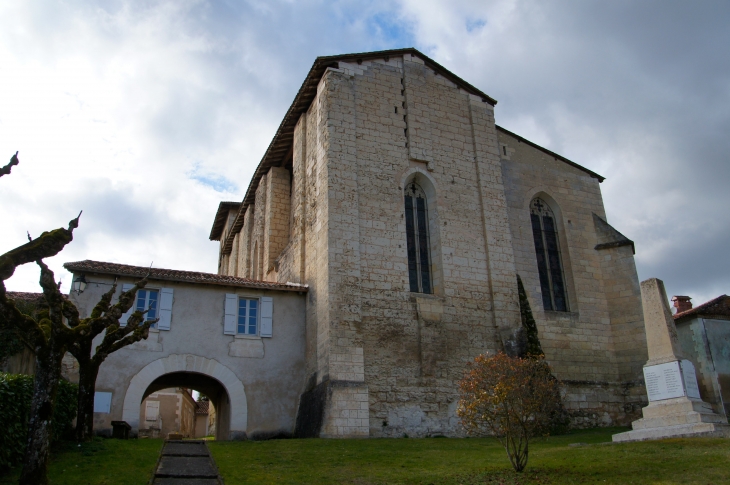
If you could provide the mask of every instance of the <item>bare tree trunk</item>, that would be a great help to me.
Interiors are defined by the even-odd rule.
[[[61,363],[64,353],[62,349],[54,348],[49,352],[36,351],[36,372],[34,382],[34,391],[31,406],[27,443],[19,485],[44,485],[48,484],[47,470],[49,455],[49,450],[53,426],[52,418],[55,405],[55,400],[60,378]]]
[[[93,439],[93,419],[94,405],[95,385],[99,370],[99,366],[92,360],[81,364],[80,362],[79,388],[77,410],[76,437],[77,441],[87,441]]]

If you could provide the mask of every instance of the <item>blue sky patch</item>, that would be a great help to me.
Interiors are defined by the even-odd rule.
[[[205,173],[201,170],[200,163],[195,162],[192,169],[187,175],[189,178],[212,188],[218,192],[237,192],[238,188],[237,184],[236,184],[222,175],[211,173]]]
[[[477,18],[475,19],[466,19],[466,28],[469,33],[473,33],[473,32],[481,30],[487,24],[486,20]]]

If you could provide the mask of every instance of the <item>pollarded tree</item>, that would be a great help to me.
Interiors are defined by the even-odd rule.
[[[100,304],[98,313],[86,319],[80,319],[77,308],[61,294],[53,273],[43,261],[44,258],[55,256],[73,239],[73,230],[78,227],[79,217],[71,220],[67,229],[62,228],[42,233],[39,237],[0,256],[0,329],[14,331],[35,354],[36,362],[33,395],[28,425],[28,435],[20,480],[20,485],[44,485],[48,483],[47,468],[55,398],[61,374],[61,362],[65,352],[77,342],[83,341],[96,325],[109,329],[110,336],[114,335],[119,323],[119,318],[132,307],[137,289],[146,285],[146,278],[128,291],[122,293],[117,303],[112,305],[108,302]],[[17,307],[14,300],[8,297],[5,283],[14,273],[17,267],[35,261],[40,268],[40,283],[47,308],[37,317],[25,314]],[[121,342],[132,343],[126,337],[131,334],[144,339],[152,322],[142,323],[143,312],[136,311],[130,319],[126,336],[109,343],[102,351],[109,353],[121,347]],[[12,167],[19,164],[16,151],[9,164],[0,169],[0,177],[9,174]]]
[[[93,438],[93,416],[95,385],[100,366],[109,355],[119,349],[148,337],[150,327],[160,319],[145,320],[146,311],[134,311],[124,326],[120,325],[119,319],[122,315],[120,306],[110,304],[117,287],[116,280],[110,290],[105,293],[88,318],[81,320],[69,320],[69,325],[73,328],[77,325],[84,325],[88,328],[69,345],[68,350],[79,362],[79,386],[76,431],[77,441],[85,441]],[[147,284],[147,276],[137,283],[134,287],[121,295],[131,294],[133,305],[135,292]],[[92,349],[93,340],[104,331],[105,333],[99,345]]]
[[[470,366],[465,376],[460,382],[460,401],[457,413],[461,418],[463,425],[469,433],[495,436],[505,448],[513,468],[519,473],[527,466],[530,438],[547,434],[553,423],[553,419],[562,408],[558,381],[553,377],[549,366],[542,357],[534,358],[510,357],[501,352],[493,356],[479,355]]]

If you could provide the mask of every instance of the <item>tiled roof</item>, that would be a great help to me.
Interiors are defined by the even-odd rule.
[[[280,283],[254,280],[243,278],[207,273],[157,268],[149,268],[106,262],[85,260],[74,262],[65,263],[63,267],[74,273],[92,273],[141,278],[149,274],[150,279],[189,283],[208,284],[226,286],[232,286],[257,289],[267,289],[287,291],[296,291],[300,292],[308,290],[308,286],[294,283]]]
[[[209,412],[209,401],[198,401],[196,402],[197,406],[195,412],[197,414],[208,414]]]
[[[25,292],[18,292],[8,291],[7,296],[15,300],[20,300],[28,302],[33,302],[33,303],[37,302],[43,298],[43,293]]]
[[[674,315],[674,319],[677,320],[692,316],[725,316],[730,317],[730,297],[727,295],[722,295],[696,307]]]

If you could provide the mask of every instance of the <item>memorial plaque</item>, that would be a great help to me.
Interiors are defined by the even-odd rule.
[[[687,397],[692,398],[701,399],[697,380],[694,366],[692,362],[688,360],[681,360],[681,368]]]
[[[685,390],[680,369],[680,363],[676,361],[643,368],[647,392],[649,401],[655,401],[681,397],[685,397]]]

